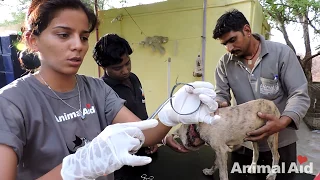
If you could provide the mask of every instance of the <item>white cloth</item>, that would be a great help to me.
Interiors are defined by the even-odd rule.
[[[107,126],[100,134],[89,143],[77,150],[75,154],[68,155],[63,159],[61,175],[64,180],[87,179],[94,179],[100,176],[109,174],[119,169],[124,165],[135,166],[140,166],[148,164],[153,160],[149,157],[137,156],[132,154],[140,149],[145,139],[142,130],[152,128],[158,125],[158,120],[152,119],[138,122],[122,123]]]
[[[169,126],[174,126],[180,123],[187,124],[196,124],[200,122],[204,122],[210,124],[212,124],[221,117],[217,115],[213,116],[209,115],[214,112],[218,109],[218,104],[215,100],[216,94],[213,89],[213,85],[211,83],[202,81],[197,81],[189,84],[193,86],[185,85],[178,90],[173,96],[172,101],[172,106],[171,106],[170,102],[166,104],[162,110],[158,114],[159,119],[164,125]],[[187,115],[179,115],[182,114],[187,114],[195,111],[198,107],[201,102],[200,109],[191,114]],[[175,112],[172,107],[173,106],[178,113]]]

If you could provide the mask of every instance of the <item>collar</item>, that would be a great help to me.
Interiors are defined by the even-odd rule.
[[[258,34],[252,34],[256,39],[260,41],[261,45],[261,51],[259,56],[263,57],[264,56],[269,53],[268,46],[265,39],[262,35]],[[228,53],[228,60],[235,61],[240,61],[243,59],[241,58],[240,58],[231,54],[232,53]]]
[[[110,86],[115,86],[121,84],[122,84],[122,82],[118,80],[113,79],[109,76],[106,74],[106,71],[103,76],[102,77],[102,78],[104,81],[105,82]],[[132,72],[131,74],[130,72],[129,79],[131,80],[133,76]]]

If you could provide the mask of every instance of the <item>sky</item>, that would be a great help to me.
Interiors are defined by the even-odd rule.
[[[298,27],[294,25],[289,25],[287,29],[288,31],[290,41],[291,41],[295,48],[298,55],[304,55],[305,53],[304,41],[303,36],[302,28]],[[280,31],[273,29],[272,28],[271,33],[270,40],[281,43],[286,44],[284,38],[283,39],[283,35]],[[320,45],[320,37],[316,38],[313,32],[313,30],[309,29],[310,31],[310,37],[312,53],[313,54],[320,50],[315,50],[316,46]]]
[[[290,39],[295,47],[298,54],[304,54],[305,52],[303,39],[301,29],[291,24],[288,28],[288,34],[290,35]],[[16,8],[19,1],[20,0],[4,0],[5,6],[0,6],[0,18],[1,16],[0,22],[2,22],[5,20],[9,20],[11,19],[10,12],[14,11]],[[146,4],[164,1],[167,1],[165,0],[125,0],[127,1],[126,6],[133,6],[141,4]],[[271,34],[271,40],[276,42],[285,43],[282,33],[279,31],[272,29]],[[310,31],[311,39],[311,47],[314,54],[316,52],[315,47],[320,44],[320,38],[316,39],[312,31]],[[120,0],[109,0],[110,4],[114,7],[117,8],[121,8],[123,5],[118,1]]]
[[[6,5],[0,5],[0,18],[1,16],[0,22],[3,22],[5,20],[10,20],[11,18],[10,12],[11,12],[16,8],[13,8],[17,6],[17,4],[18,0],[5,0],[2,2]]]
[[[19,3],[19,0],[1,0],[3,1],[5,5],[3,6],[0,5],[0,18],[1,16],[0,22],[3,22],[4,20],[8,20],[12,18],[10,15],[10,12],[14,11]],[[165,1],[167,0],[125,0],[127,1],[126,6],[133,6],[141,4],[147,4],[159,2]],[[115,7],[116,8],[120,8],[124,5],[120,3],[119,4],[120,0],[109,0],[111,6]]]

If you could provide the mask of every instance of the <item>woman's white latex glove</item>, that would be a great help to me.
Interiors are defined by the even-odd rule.
[[[217,115],[211,116],[210,114],[214,113],[218,109],[218,104],[215,100],[216,94],[211,83],[203,81],[196,81],[192,83],[187,83],[193,86],[185,85],[178,90],[173,96],[172,100],[172,104],[174,108],[178,113],[173,110],[170,102],[166,104],[162,110],[158,114],[159,119],[164,125],[169,126],[174,126],[180,123],[187,124],[196,124],[200,122],[204,122],[208,124],[213,124],[221,117]],[[197,109],[201,101],[202,102],[199,109],[195,112],[191,114],[187,115],[180,115],[177,113],[184,114],[191,113]]]
[[[148,120],[138,122],[122,123],[110,125],[105,128],[100,134],[89,143],[77,150],[75,154],[68,155],[63,159],[61,175],[64,180],[87,179],[96,179],[97,177],[109,174],[119,169],[124,165],[135,166],[140,166],[148,164],[153,160],[150,157],[138,156],[132,154],[139,150],[144,142],[145,138],[141,130],[152,128],[158,125],[158,120],[152,119]]]

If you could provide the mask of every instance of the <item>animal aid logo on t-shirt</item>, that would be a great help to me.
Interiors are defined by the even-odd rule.
[[[62,115],[56,116],[55,114],[55,118],[57,122],[62,122],[74,119],[74,118],[81,117],[81,115],[79,111],[73,111],[75,112],[67,113],[63,113]],[[95,114],[96,112],[95,107],[90,104],[86,104],[86,107],[82,109],[82,114],[84,117],[91,114]]]

